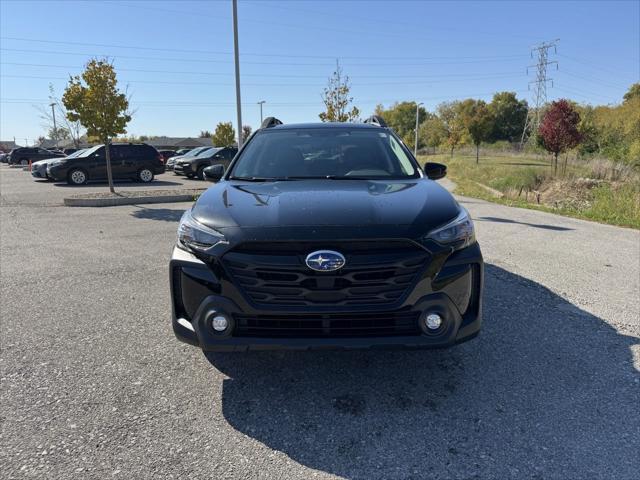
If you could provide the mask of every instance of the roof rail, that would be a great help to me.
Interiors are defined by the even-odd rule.
[[[261,128],[270,128],[278,125],[282,125],[284,123],[278,119],[274,117],[268,117],[266,118],[265,118],[261,125]]]
[[[365,124],[369,124],[376,125],[382,127],[388,127],[388,126],[385,120],[379,115],[371,115],[370,117],[365,120],[364,121]]]

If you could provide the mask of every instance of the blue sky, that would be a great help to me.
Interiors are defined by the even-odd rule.
[[[239,13],[243,122],[257,128],[259,120],[258,100],[265,100],[264,112],[288,122],[317,121],[322,107],[320,94],[338,59],[351,80],[354,103],[368,116],[378,103],[419,100],[431,111],[441,101],[472,97],[490,100],[493,91],[516,91],[520,97],[531,99],[528,83],[534,75],[525,68],[533,62],[529,53],[531,45],[559,38],[558,51],[550,57],[558,62],[558,70],[549,70],[555,84],[548,92],[550,99],[563,97],[594,104],[618,103],[629,85],[640,78],[640,1],[540,2],[247,1],[239,1]],[[47,104],[49,83],[61,97],[69,74],[77,74],[90,57],[108,55],[117,68],[122,87],[128,87],[135,113],[127,131],[131,134],[194,136],[204,129],[213,130],[218,121],[235,121],[231,1],[56,1],[0,0],[0,139],[33,140],[44,133],[36,106]]]

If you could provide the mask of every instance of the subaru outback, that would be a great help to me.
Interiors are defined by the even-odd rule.
[[[469,213],[435,180],[446,175],[446,166],[427,162],[422,169],[410,151],[381,117],[374,116],[361,124],[339,123],[285,125],[270,116],[241,149],[225,172],[223,165],[210,166],[203,172],[207,180],[218,182],[207,190],[182,217],[170,263],[170,279],[173,329],[178,339],[203,349],[209,357],[215,352],[278,349],[373,348],[432,348],[449,346],[474,338],[480,331],[484,263]]]

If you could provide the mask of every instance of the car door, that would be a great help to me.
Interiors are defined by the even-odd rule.
[[[130,145],[111,145],[111,165],[113,178],[117,178],[120,179],[132,176],[131,172],[135,161],[133,149]]]
[[[101,180],[107,178],[106,169],[106,162],[105,151],[104,147],[102,147],[88,157],[83,159],[83,167],[88,171],[90,179],[99,179]]]
[[[31,159],[33,162],[47,158],[50,158],[55,156],[54,154],[44,149],[40,148],[35,148],[34,151],[33,156],[32,154]]]

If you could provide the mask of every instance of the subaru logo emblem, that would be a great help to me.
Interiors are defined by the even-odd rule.
[[[320,250],[310,253],[306,258],[305,264],[311,269],[316,271],[325,272],[335,271],[341,268],[345,265],[346,261],[344,256],[337,252],[329,250]]]

